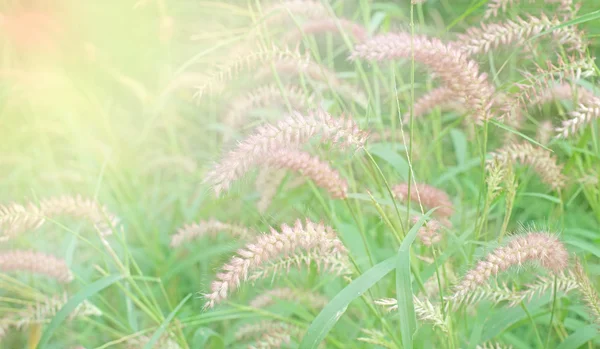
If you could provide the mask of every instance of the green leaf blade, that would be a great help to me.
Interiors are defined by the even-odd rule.
[[[36,348],[41,349],[45,348],[49,340],[58,328],[76,308],[81,303],[97,293],[125,277],[124,275],[112,275],[96,281],[88,285],[71,297],[52,319],[50,323],[44,332]]]
[[[400,326],[403,348],[408,349],[413,348],[413,337],[417,329],[416,316],[414,306],[412,286],[410,256],[410,248],[415,239],[418,232],[428,218],[435,209],[432,209],[422,216],[419,220],[410,230],[402,242],[397,254],[396,263],[396,290],[398,305],[398,312],[400,319]]]
[[[148,341],[144,347],[144,349],[152,349],[164,332],[169,324],[177,313],[187,301],[191,298],[192,294],[190,293],[183,299],[167,317],[159,327],[154,333],[150,340]]]
[[[396,266],[396,255],[374,266],[368,270],[352,282],[336,295],[322,310],[313,321],[304,336],[300,344],[299,349],[306,349],[317,348],[340,318],[347,308],[351,301],[357,298],[394,269]]]

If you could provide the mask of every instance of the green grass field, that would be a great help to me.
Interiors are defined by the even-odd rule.
[[[2,0],[0,8],[0,347],[12,349],[195,348],[600,348],[600,126],[600,0],[430,0],[426,1],[342,0],[229,1],[179,0],[36,1]]]

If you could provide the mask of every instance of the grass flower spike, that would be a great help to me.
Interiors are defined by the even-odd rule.
[[[259,127],[255,133],[238,144],[236,148],[228,153],[206,176],[205,182],[212,185],[217,196],[223,191],[227,190],[233,181],[237,180],[253,167],[264,162],[274,151],[284,148],[294,148],[304,144],[311,138],[317,135],[321,135],[322,141],[334,143],[341,147],[352,146],[362,148],[366,140],[366,133],[360,130],[354,121],[348,119],[331,117],[328,113],[320,110],[306,115],[295,113],[274,125],[267,125]]]
[[[83,219],[90,221],[103,237],[111,235],[113,230],[119,224],[119,218],[111,213],[103,206],[98,203],[94,200],[80,196],[72,196],[64,195],[43,199],[37,204],[30,202],[25,205],[13,203],[6,206],[0,205],[0,240],[7,240],[15,237],[27,231],[33,231],[39,228],[47,221],[46,218],[56,218],[62,216],[68,216]]]
[[[329,301],[329,299],[319,294],[310,291],[306,291],[289,288],[276,288],[264,292],[255,298],[250,302],[250,306],[257,308],[264,308],[276,303],[279,300],[292,301],[298,303],[305,303],[315,309],[323,308]]]
[[[484,24],[480,27],[472,27],[468,29],[466,33],[459,35],[457,44],[460,50],[469,55],[485,53],[502,45],[523,46],[526,41],[545,31],[562,23],[557,19],[551,19],[544,15],[539,17],[529,16],[526,19],[520,18],[499,23]],[[566,44],[569,51],[584,53],[585,46],[581,39],[581,36],[574,32],[571,28],[566,27],[556,30],[552,33],[559,44]]]
[[[248,113],[255,108],[265,107],[274,103],[282,103],[284,106],[287,100],[294,110],[306,111],[313,102],[314,96],[306,94],[301,87],[290,85],[284,86],[282,90],[276,85],[271,84],[259,87],[253,90],[242,97],[234,100],[229,106],[224,119],[224,123],[233,128],[237,128],[243,125],[247,122]]]
[[[302,39],[302,35],[317,34],[328,32],[347,32],[349,36],[359,42],[364,41],[368,35],[366,28],[354,22],[344,19],[321,19],[307,22],[303,24],[299,31],[295,32],[291,32],[282,40],[285,42],[291,44],[299,41]]]
[[[29,230],[33,231],[40,227],[45,222],[44,217],[38,214],[32,214],[31,211],[37,211],[35,207],[27,207],[14,203],[6,205],[0,205],[0,241],[5,241],[15,237]]]
[[[65,215],[89,220],[99,231],[102,236],[106,236],[111,235],[113,230],[119,222],[119,218],[111,213],[103,206],[94,200],[80,196],[72,196],[62,195],[64,196],[53,197],[40,201],[39,207],[42,214],[48,217],[53,217]]]
[[[0,270],[7,272],[31,272],[29,273],[44,275],[61,283],[69,283],[73,280],[73,276],[65,261],[53,256],[39,252],[20,250],[9,250],[11,251],[0,252]]]
[[[305,152],[292,150],[282,150],[274,151],[274,152],[265,158],[264,162],[270,166],[299,172],[303,176],[312,180],[317,186],[326,190],[332,198],[341,199],[345,199],[347,195],[347,184],[337,171],[331,168],[328,163],[322,161]]]
[[[480,72],[477,63],[469,59],[459,50],[452,45],[443,43],[440,39],[423,36],[416,36],[412,37],[410,33],[399,32],[401,33],[379,35],[355,46],[354,50],[350,57],[352,59],[361,59],[381,61],[402,58],[410,59],[414,55],[415,61],[428,67],[444,82],[445,86],[453,92],[455,96],[475,117],[479,122],[491,118],[490,110],[495,89],[487,80],[487,75]]]
[[[287,48],[281,48],[274,46],[267,48],[262,47],[248,52],[234,52],[235,58],[212,69],[196,88],[195,96],[199,101],[206,94],[213,95],[222,92],[228,82],[232,80],[243,71],[252,69],[258,66],[282,59],[287,58],[293,58],[303,60],[307,59],[297,51],[293,51]]]
[[[585,272],[582,266],[578,260],[576,260],[574,271],[576,281],[580,292],[583,297],[584,302],[587,304],[589,313],[591,318],[593,322],[600,326],[600,297],[597,292],[588,276]]]
[[[224,300],[244,282],[250,279],[258,279],[280,269],[287,269],[292,265],[316,263],[322,271],[330,271],[336,274],[346,273],[348,269],[346,249],[331,228],[321,224],[317,224],[307,220],[304,225],[298,220],[293,227],[282,224],[281,231],[272,229],[270,233],[258,237],[254,242],[239,250],[236,256],[232,257],[228,263],[223,266],[211,285],[211,293],[205,295],[206,303],[204,308],[210,308]]]
[[[508,8],[512,7],[515,2],[524,1],[526,0],[490,0],[488,3],[484,16],[485,19],[498,16],[498,11],[506,12]],[[544,2],[548,4],[552,4],[559,3],[558,7],[556,10],[556,14],[562,17],[567,18],[571,16],[573,4],[573,0],[545,0]],[[534,1],[527,0],[530,4]]]
[[[68,299],[67,294],[63,294],[46,298],[42,301],[27,307],[22,310],[0,320],[3,325],[8,325],[13,326],[19,330],[31,325],[48,323],[61,309],[67,303]],[[68,314],[67,320],[72,320],[76,318],[95,316],[101,316],[102,312],[94,305],[87,301],[84,301]]]
[[[249,324],[245,325],[238,329],[235,335],[236,340],[240,341],[247,340],[253,340],[256,342],[248,347],[260,349],[281,348],[290,344],[292,338],[296,338],[302,336],[303,332],[301,328],[282,322],[265,320],[257,323]]]
[[[280,1],[265,10],[265,18],[271,23],[275,23],[293,20],[293,17],[298,17],[312,19],[329,18],[329,13],[327,9],[320,1],[314,0],[283,0],[285,1]]]
[[[563,188],[566,183],[566,178],[562,172],[562,166],[558,164],[554,156],[547,150],[540,147],[536,147],[529,143],[518,143],[516,144],[510,144],[493,153],[488,163],[495,160],[502,161],[518,162],[532,166],[534,170],[538,173],[543,181],[555,189]]]
[[[219,233],[226,233],[234,237],[243,238],[250,236],[250,231],[245,227],[233,224],[223,222],[213,219],[206,221],[202,221],[197,223],[187,224],[177,230],[177,233],[171,237],[171,247],[178,247],[185,243],[205,236],[209,236],[212,238],[216,238]]]
[[[433,304],[427,299],[421,299],[413,295],[413,301],[417,318],[422,321],[431,323],[435,327],[439,327],[443,332],[448,333],[449,330],[448,325],[441,312],[441,309]],[[387,312],[398,311],[398,303],[396,298],[383,298],[374,301],[374,303],[385,308]]]
[[[516,236],[505,246],[497,248],[489,254],[482,260],[478,262],[475,268],[467,272],[463,278],[457,285],[453,294],[450,299],[460,302],[466,298],[479,287],[485,284],[491,277],[507,270],[512,267],[521,267],[530,262],[534,262],[553,273],[563,273],[568,266],[568,253],[561,241],[551,234],[543,232],[534,232],[519,236]]]
[[[446,87],[440,87],[432,90],[425,94],[415,101],[413,109],[413,115],[415,118],[420,117],[430,112],[437,107],[444,108],[448,106],[453,106],[456,104],[454,91]],[[409,114],[404,116],[404,122],[407,123],[409,122]]]
[[[421,204],[428,210],[435,207],[439,207],[434,213],[435,216],[446,219],[450,217],[454,212],[454,207],[447,193],[435,187],[422,183],[419,183],[410,185],[410,200],[418,204]],[[409,195],[409,187],[408,183],[402,183],[392,187],[392,191],[396,198],[402,201],[407,200]]]
[[[442,225],[439,221],[432,219],[427,222],[419,229],[418,234],[419,239],[424,245],[429,247],[441,241],[442,237],[441,233]],[[417,223],[420,217],[416,216],[413,219],[413,224]]]
[[[576,110],[571,113],[571,118],[562,122],[562,125],[556,129],[559,138],[566,138],[576,133],[586,125],[590,123],[594,120],[600,118],[600,98],[594,96],[589,102],[580,104]]]
[[[570,272],[555,274],[550,277],[542,276],[538,276],[538,280],[535,283],[527,285],[525,288],[517,290],[505,284],[495,286],[489,285],[481,287],[469,294],[468,297],[462,300],[462,304],[476,304],[482,300],[485,299],[499,305],[502,302],[506,302],[508,307],[513,307],[517,306],[523,302],[530,302],[534,297],[538,297],[549,291],[553,294],[555,287],[558,292],[566,294],[578,288],[574,275]]]

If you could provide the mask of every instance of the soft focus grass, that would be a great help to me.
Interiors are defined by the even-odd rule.
[[[417,179],[447,189],[457,206],[454,227],[435,262],[451,264],[458,276],[490,245],[475,240],[481,196],[485,194],[482,165],[483,152],[499,145],[501,128],[488,124],[489,145],[482,144],[484,129],[479,127],[473,140],[455,114],[434,115],[425,122],[416,122],[405,140],[370,144],[366,152],[335,158],[334,165],[351,181],[349,200],[333,202],[311,184],[278,194],[267,215],[257,213],[251,180],[244,180],[218,201],[201,181],[204,172],[221,152],[219,114],[230,96],[251,87],[233,82],[225,95],[195,103],[192,88],[171,88],[179,77],[193,77],[227,58],[226,49],[243,42],[256,14],[246,9],[260,1],[61,1],[31,4],[37,10],[50,14],[53,29],[45,47],[23,46],[6,35],[0,36],[2,55],[0,63],[0,202],[23,201],[61,194],[80,194],[95,197],[123,219],[123,230],[110,239],[119,263],[107,253],[88,226],[68,221],[55,222],[14,242],[4,243],[3,249],[20,247],[46,251],[67,259],[77,278],[67,289],[70,294],[90,290],[91,301],[104,311],[104,316],[59,324],[43,348],[67,348],[79,344],[89,348],[120,348],[128,337],[142,333],[151,338],[164,323],[183,348],[235,347],[235,327],[260,318],[283,320],[308,329],[318,312],[288,303],[271,310],[250,309],[244,301],[271,285],[269,281],[240,290],[228,305],[203,313],[200,293],[206,291],[216,270],[240,244],[230,239],[201,240],[175,251],[168,247],[170,234],[181,224],[211,217],[241,223],[260,231],[304,217],[332,225],[346,243],[361,272],[398,255],[399,244],[385,220],[392,221],[401,239],[408,233],[407,207],[398,203],[401,216],[397,216],[384,184],[409,180],[409,162]],[[453,325],[448,341],[428,325],[418,325],[413,346],[417,348],[444,346],[458,348],[496,338],[517,348],[539,347],[539,335],[547,348],[597,347],[600,337],[590,327],[584,305],[574,297],[553,300],[546,296],[515,308],[480,305],[476,314],[452,313]],[[600,188],[582,184],[558,194],[542,185],[531,170],[518,169],[520,183],[508,230],[514,231],[522,224],[546,227],[560,234],[570,251],[583,260],[593,282],[600,272]],[[320,61],[365,90],[370,98],[367,109],[327,93],[325,102],[332,114],[346,113],[376,129],[400,129],[399,112],[407,112],[412,89],[423,92],[433,79],[417,68],[413,85],[409,60],[393,65],[346,62],[349,45],[329,35],[319,44],[306,38]],[[332,329],[327,347],[364,348],[371,346],[354,340],[364,327],[387,331],[399,348],[404,342],[397,314],[387,315],[367,302],[372,298],[395,296],[396,278],[390,273],[351,305],[352,309]],[[486,1],[431,1],[413,8],[415,31],[446,37],[448,31],[458,31],[479,23]],[[403,1],[331,1],[335,14],[353,19],[377,33],[394,28],[409,28],[412,8]],[[599,131],[596,122],[577,140],[553,144],[571,179],[600,169]],[[533,66],[507,49],[481,59],[482,70],[488,68],[498,85],[517,80],[517,70]],[[332,298],[347,284],[341,280],[319,276],[314,270],[281,275],[276,284],[314,289]],[[415,291],[435,274],[435,267],[413,257],[426,251],[421,245],[415,246],[410,261]],[[490,242],[499,234],[504,216],[504,201],[493,201],[481,236]],[[7,348],[35,347],[34,329],[9,334],[1,344]],[[591,43],[591,56],[600,56],[600,17],[580,23]],[[42,279],[19,275],[13,277],[48,295],[61,289]],[[24,288],[17,294],[8,287],[17,283],[2,276],[0,294],[23,299],[32,291]],[[96,281],[114,275],[122,275],[101,292],[89,287]],[[0,9],[4,14],[24,6],[17,1],[3,1]],[[580,16],[596,10],[600,4],[594,0],[584,0]],[[553,52],[541,49],[532,58],[541,65]],[[539,2],[521,5],[521,11],[539,11]],[[412,138],[413,159],[407,159],[405,150]],[[196,164],[196,170],[188,171],[182,162]],[[597,87],[597,76],[583,82]],[[357,182],[373,191],[373,200]],[[507,16],[519,16],[518,6]],[[1,301],[3,309],[15,306]]]

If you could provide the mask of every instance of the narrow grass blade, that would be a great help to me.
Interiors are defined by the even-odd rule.
[[[579,348],[588,342],[594,340],[598,335],[597,325],[589,325],[579,329],[565,339],[556,349],[575,349]]]
[[[416,317],[413,300],[410,259],[410,246],[414,241],[419,230],[423,225],[427,219],[435,209],[432,209],[422,216],[419,220],[409,231],[399,248],[396,260],[396,287],[398,306],[398,310],[400,318],[400,326],[403,348],[408,349],[413,348],[413,336],[416,331]]]
[[[75,294],[68,301],[58,312],[53,318],[41,338],[37,348],[40,349],[45,348],[49,340],[56,330],[75,309],[80,304],[87,299],[125,277],[124,275],[112,275],[96,281],[88,285]]]
[[[198,254],[192,257],[181,260],[174,261],[169,269],[161,278],[164,283],[165,283],[173,277],[185,271],[190,270],[196,263],[204,262],[222,254],[231,252],[237,250],[238,246],[237,244],[224,244],[222,245],[217,245],[207,249],[207,251],[201,254]]]
[[[346,310],[351,301],[359,297],[371,287],[389,273],[396,267],[397,256],[393,256],[372,267],[352,282],[336,295],[318,315],[313,321],[304,336],[300,344],[299,349],[306,349],[317,348]]]
[[[407,180],[409,167],[408,162],[395,150],[385,144],[375,144],[369,148],[369,152],[374,155],[384,160],[390,164],[397,172],[401,176],[403,180]]]
[[[467,139],[464,132],[456,129],[451,129],[450,134],[453,144],[457,161],[457,166],[464,166],[466,162],[466,157],[469,153],[468,148],[468,144]]]
[[[596,20],[600,20],[600,10],[598,10],[583,15],[568,21],[562,23],[558,25],[551,28],[550,31],[551,31],[562,28],[567,26],[576,25],[590,21]]]
[[[517,135],[522,138],[526,139],[529,142],[547,150],[552,151],[551,149],[540,143],[536,140],[512,128],[507,126],[506,125],[494,120],[490,120],[490,123],[496,126],[509,132]]]
[[[212,348],[218,349],[226,348],[222,337],[216,332],[211,329],[206,327],[202,327],[195,332],[192,341],[192,348]],[[213,339],[213,341],[210,340]]]
[[[526,313],[520,308],[510,308],[497,313],[492,317],[490,317],[485,325],[484,331],[480,338],[482,342],[488,341],[501,335],[505,331],[518,323],[524,323],[528,321]],[[531,302],[527,304],[527,309],[534,318],[544,311],[542,307],[549,303],[550,299],[535,299]]]
[[[535,197],[547,200],[547,201],[558,204],[561,204],[561,200],[560,199],[553,196],[548,195],[540,193],[536,193],[530,192],[532,193],[526,192],[528,193],[522,193],[517,196],[522,197]]]
[[[191,297],[193,293],[190,293],[183,299],[167,317],[159,327],[154,333],[150,340],[148,341],[144,347],[144,349],[150,349],[154,348],[155,343],[157,342],[164,332],[169,324],[177,313],[181,308]]]
[[[600,248],[596,247],[592,242],[583,241],[579,239],[572,238],[570,238],[564,242],[569,245],[574,246],[590,253],[600,258]]]
[[[489,1],[487,0],[480,0],[480,1],[470,6],[464,13],[459,16],[446,27],[446,31],[448,31],[456,25],[462,21],[470,14],[477,10],[480,6],[481,7]]]

